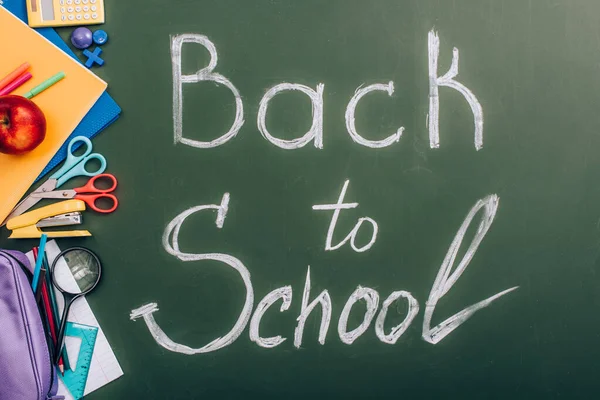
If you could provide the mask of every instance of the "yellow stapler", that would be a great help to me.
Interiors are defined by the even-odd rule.
[[[54,231],[44,232],[39,229],[40,221],[53,217],[69,213],[74,213],[86,210],[86,204],[80,200],[67,200],[40,208],[20,215],[9,220],[6,227],[13,232],[8,239],[39,238],[43,232],[50,238],[73,237],[91,236],[90,232],[86,230],[64,231]]]

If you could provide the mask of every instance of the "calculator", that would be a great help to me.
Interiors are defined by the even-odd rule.
[[[105,22],[104,4],[103,0],[27,0],[28,24],[32,27],[53,27],[100,24]]]

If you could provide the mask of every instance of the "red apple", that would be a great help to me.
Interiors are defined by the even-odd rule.
[[[40,108],[30,100],[20,96],[9,95],[7,96],[0,96],[0,153],[18,155],[26,153],[34,149],[44,140],[46,132],[46,120],[44,115]]]

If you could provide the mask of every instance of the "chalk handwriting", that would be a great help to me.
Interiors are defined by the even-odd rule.
[[[186,253],[180,251],[178,240],[180,230],[183,223],[188,217],[200,211],[213,209],[217,211],[216,225],[220,230],[223,226],[228,209],[230,194],[225,192],[220,205],[202,205],[191,208],[181,213],[168,224],[164,232],[162,240],[163,246],[168,253],[185,262],[208,260],[219,261],[235,269],[239,273],[246,288],[245,303],[237,321],[232,329],[225,336],[217,338],[205,346],[196,349],[172,342],[156,323],[150,314],[158,310],[157,304],[153,303],[134,310],[130,316],[132,320],[143,316],[150,331],[158,344],[169,350],[189,355],[214,351],[233,343],[240,335],[249,321],[253,306],[254,294],[249,272],[240,260],[227,254],[213,253],[202,254]]]
[[[422,336],[425,341],[436,344],[458,327],[479,310],[487,306],[500,297],[518,288],[518,286],[508,289],[466,308],[445,320],[431,329],[431,320],[437,303],[454,285],[468,266],[483,239],[494,221],[499,202],[499,198],[495,195],[489,195],[475,204],[468,214],[458,231],[441,266],[430,293],[426,305],[423,323]],[[478,211],[483,208],[482,218],[474,237],[455,271],[451,273],[457,254],[467,230]]]
[[[173,84],[173,111],[174,143],[181,143],[198,148],[214,148],[226,143],[237,135],[244,123],[243,101],[239,92],[229,79],[214,71],[217,65],[217,51],[215,45],[204,35],[188,33],[172,36],[171,41],[171,49]],[[260,101],[257,116],[257,127],[263,137],[281,149],[292,150],[301,148],[312,141],[316,149],[323,149],[324,83],[316,84],[316,90],[301,84],[283,82],[268,89]],[[229,131],[217,138],[207,142],[183,137],[183,84],[203,82],[211,81],[226,87],[233,93],[236,106],[235,119]],[[440,41],[436,31],[431,30],[428,34],[429,112],[427,121],[431,148],[440,148],[439,117],[439,87],[449,87],[461,93],[469,105],[474,117],[474,143],[477,150],[483,148],[483,111],[480,103],[471,90],[455,79],[459,72],[459,51],[454,47],[451,66],[444,75],[438,77],[438,68]],[[312,123],[310,129],[303,136],[293,139],[281,139],[269,132],[266,121],[269,103],[276,95],[286,91],[298,91],[307,95],[312,103]],[[358,88],[346,107],[345,116],[346,129],[353,141],[369,148],[384,148],[398,142],[402,136],[405,128],[400,126],[395,133],[381,140],[369,140],[357,132],[355,121],[355,113],[357,105],[363,97],[372,92],[379,91],[387,92],[390,97],[394,92],[394,82],[390,81],[386,84],[380,83]],[[210,54],[210,60],[207,66],[190,75],[183,74],[181,64],[183,43],[195,43],[204,46]]]
[[[171,37],[171,49],[173,84],[173,106],[174,144],[180,143],[197,148],[213,148],[221,145],[234,138],[244,124],[243,113],[243,103],[240,94],[233,84],[225,77],[217,73],[213,72],[217,64],[217,51],[215,46],[206,36],[197,34],[184,34]],[[235,119],[229,131],[218,138],[208,142],[199,141],[183,137],[183,83],[197,83],[202,81],[211,81],[225,86],[231,91],[235,99],[236,109]],[[208,51],[210,55],[210,60],[208,66],[191,75],[183,75],[181,62],[182,56],[182,48],[184,43],[195,43],[204,46]]]
[[[430,141],[430,148],[439,148],[440,144],[439,131],[439,86],[445,86],[455,89],[463,95],[469,104],[474,116],[475,131],[474,135],[475,149],[480,150],[483,145],[483,113],[481,105],[473,93],[465,86],[453,79],[458,75],[459,52],[457,48],[453,48],[453,56],[451,66],[445,75],[438,77],[439,39],[437,32],[431,30],[428,35],[429,71],[430,92],[429,95],[429,117],[428,121]]]
[[[272,143],[281,148],[291,150],[303,147],[312,140],[314,140],[314,146],[319,149],[323,149],[323,96],[324,84],[318,83],[316,91],[304,85],[287,83],[283,83],[275,86],[267,91],[260,102],[257,120],[258,129],[265,138]],[[313,121],[311,127],[307,133],[302,137],[290,140],[279,139],[270,134],[266,125],[266,118],[269,101],[276,95],[281,92],[290,90],[299,91],[306,94],[311,100]]]
[[[343,203],[346,192],[350,181],[346,180],[336,204],[313,205],[312,210],[334,210],[333,215],[328,230],[326,238],[325,250],[330,251],[338,249],[350,240],[350,243],[353,250],[357,252],[364,252],[370,249],[374,244],[376,240],[378,231],[378,224],[372,219],[368,217],[364,217],[360,218],[355,226],[351,231],[341,242],[334,246],[332,244],[334,232],[340,213],[342,209],[350,209],[357,208],[360,203]],[[355,242],[359,229],[365,221],[371,223],[373,231],[370,241],[362,247],[357,247]]]
[[[375,329],[377,337],[383,342],[389,344],[395,344],[396,342],[402,335],[410,325],[418,313],[419,311],[419,305],[417,300],[413,297],[411,293],[404,291],[395,291],[385,300],[376,321]],[[385,334],[384,330],[384,326],[389,306],[399,298],[405,298],[408,302],[408,309],[407,314],[402,323],[391,329],[390,334]]]
[[[389,146],[395,142],[399,142],[405,127],[400,127],[397,132],[385,139],[375,141],[366,139],[357,132],[355,124],[355,111],[358,103],[367,93],[374,91],[386,91],[390,97],[394,92],[394,85],[391,80],[387,85],[381,84],[374,84],[363,88],[359,87],[354,95],[348,104],[345,115],[346,125],[348,131],[351,137],[355,142],[367,147],[374,148],[381,148]]]
[[[432,328],[431,321],[438,301],[446,295],[465,271],[492,224],[496,214],[499,200],[496,195],[490,195],[480,200],[473,206],[460,227],[439,270],[426,303],[421,338],[432,344],[437,344],[474,314],[502,296],[516,290],[518,286],[508,289],[464,309]],[[131,311],[130,319],[143,318],[150,332],[158,344],[171,351],[190,355],[215,351],[231,344],[238,338],[247,325],[253,310],[254,292],[249,272],[240,260],[229,255],[216,253],[199,254],[182,252],[179,247],[178,240],[181,227],[186,218],[197,212],[205,210],[217,210],[216,225],[219,229],[223,227],[229,204],[229,194],[225,193],[220,205],[213,204],[194,207],[182,212],[167,225],[163,235],[163,246],[168,253],[185,262],[208,260],[220,261],[238,271],[246,287],[246,299],[237,321],[229,333],[200,348],[193,348],[175,342],[169,338],[156,321],[153,314],[158,311],[157,303],[149,303]],[[395,344],[411,324],[419,311],[418,300],[409,292],[403,290],[392,292],[383,303],[375,322],[375,334],[382,343]],[[365,333],[371,324],[379,307],[379,295],[376,290],[359,285],[348,299],[339,317],[337,330],[341,341],[349,345]],[[306,321],[317,306],[321,305],[321,319],[318,341],[323,346],[331,322],[333,306],[328,290],[323,290],[310,304],[311,278],[309,265],[306,275],[300,312],[294,334],[294,347],[301,348]],[[287,339],[279,335],[263,338],[258,331],[264,313],[278,300],[282,300],[280,312],[288,311],[292,302],[293,291],[291,286],[284,286],[271,291],[258,303],[250,322],[249,334],[250,340],[265,348],[273,348],[283,343]],[[408,307],[405,319],[386,334],[384,328],[389,306],[399,299],[406,299]],[[457,255],[466,233],[476,215],[481,209],[483,215],[472,240],[456,269],[452,271]],[[363,321],[355,329],[348,331],[348,319],[355,302],[365,300],[366,309]],[[347,180],[338,203],[341,204],[348,182]]]
[[[280,335],[268,338],[262,338],[259,333],[259,327],[262,317],[269,307],[274,304],[277,300],[282,299],[281,312],[288,310],[292,301],[292,290],[291,286],[285,286],[274,290],[268,294],[259,302],[253,315],[250,324],[249,333],[250,339],[262,347],[269,348],[276,347],[282,343],[287,339],[280,336]]]
[[[332,312],[332,302],[329,294],[327,290],[322,291],[310,304],[308,303],[309,299],[311,286],[310,273],[310,266],[308,266],[302,301],[302,307],[301,312],[297,319],[298,323],[295,330],[294,341],[294,345],[297,349],[301,346],[305,324],[308,317],[318,304],[322,306],[321,318],[318,341],[322,346],[325,342],[326,335],[330,324]]]
[[[338,322],[338,334],[342,342],[346,344],[351,344],[367,330],[373,319],[378,308],[379,302],[379,296],[378,292],[370,288],[359,287],[354,291],[345,304]],[[349,332],[347,330],[348,319],[352,308],[355,303],[362,298],[366,303],[366,311],[363,320],[359,326],[353,330]]]

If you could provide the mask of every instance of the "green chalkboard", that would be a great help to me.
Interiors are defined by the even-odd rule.
[[[106,1],[108,42],[104,48],[105,66],[93,70],[109,83],[109,91],[123,109],[123,117],[94,140],[95,149],[107,156],[108,170],[119,178],[120,208],[110,217],[86,212],[83,225],[93,233],[92,239],[60,239],[59,246],[86,245],[99,254],[104,264],[102,283],[88,299],[125,373],[123,377],[91,395],[88,399],[207,399],[406,398],[507,399],[594,398],[599,388],[600,264],[600,3],[594,0],[519,1],[347,0]],[[304,308],[326,289],[331,303],[331,322],[320,345],[321,305],[306,319],[301,346],[294,345],[309,267],[311,287]],[[131,311],[154,302],[158,306],[152,317],[172,342],[161,348],[142,319],[130,320]],[[250,339],[258,303],[278,288],[258,327],[259,337],[287,339],[269,349]],[[335,211],[322,205],[335,205],[348,181],[330,245],[339,248],[326,250],[326,237]],[[467,320],[439,327],[444,321],[475,303],[482,307]],[[360,285],[367,300],[357,300],[348,317],[343,308]],[[0,247],[31,248],[36,241],[8,241],[3,231]],[[177,216],[200,205],[213,208],[192,214],[177,226]],[[212,342],[206,353],[189,355],[170,350],[200,349]],[[243,329],[237,339],[225,340],[237,321]],[[253,299],[245,286],[239,262],[248,273]],[[458,49],[456,77],[450,71],[454,48]],[[219,60],[209,72],[211,43]],[[354,331],[366,317],[369,324],[364,334]],[[486,305],[478,302],[515,287]],[[236,136],[222,138],[233,126]],[[72,29],[61,29],[66,40]],[[383,315],[383,329],[375,329]]]

